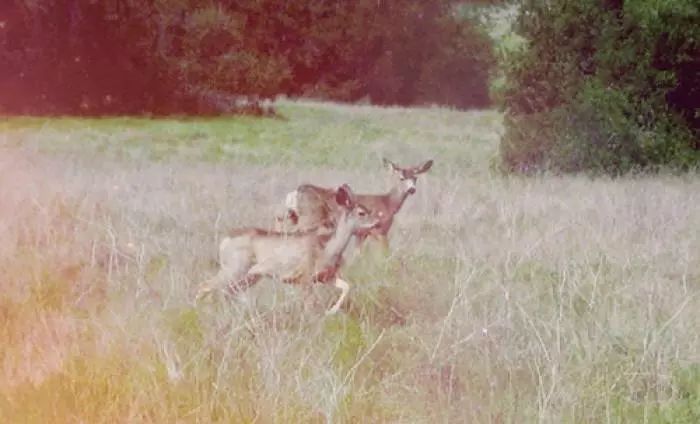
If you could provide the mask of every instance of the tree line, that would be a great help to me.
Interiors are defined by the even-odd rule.
[[[457,0],[382,0],[297,0],[293,1],[261,0],[108,0],[92,1],[70,0],[7,0],[0,8],[0,113],[49,114],[216,113],[229,110],[239,102],[269,98],[281,94],[351,101],[366,98],[377,104],[439,104],[462,108],[489,105],[488,78],[495,63],[490,40],[474,22],[456,15]]]
[[[503,169],[510,171],[604,172],[618,174],[637,169],[692,168],[700,163],[700,4],[695,0],[352,0],[99,0],[8,0],[0,3],[0,114],[203,114],[247,111],[261,112],[257,101],[282,94],[345,101],[368,100],[375,104],[425,105],[436,104],[460,108],[490,107],[493,96],[503,107],[506,131],[500,146]],[[495,4],[518,10],[513,30],[522,42],[505,49],[488,38],[477,13],[463,13]],[[503,79],[493,86],[491,78],[496,68]]]

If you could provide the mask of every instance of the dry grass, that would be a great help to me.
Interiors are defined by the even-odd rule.
[[[0,282],[3,294],[0,298],[0,422],[642,422],[694,422],[700,415],[700,334],[700,179],[695,175],[598,179],[545,176],[527,179],[502,177],[489,170],[501,128],[496,112],[457,112],[438,109],[385,109],[309,103],[283,103],[282,111],[290,120],[7,120],[0,134]],[[355,284],[342,314],[324,318],[323,311],[337,293],[332,287],[318,287],[311,307],[298,290],[265,280],[234,302],[219,298],[197,306],[190,303],[196,283],[214,273],[217,240],[227,228],[240,225],[268,225],[288,190],[304,180],[328,185],[348,182],[357,191],[375,191],[386,186],[378,157],[384,154],[400,163],[435,158],[435,165],[398,217],[391,235],[392,254],[385,258],[372,251],[353,255],[344,275]]]

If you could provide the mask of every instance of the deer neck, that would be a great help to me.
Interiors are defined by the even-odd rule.
[[[402,189],[401,185],[397,185],[392,188],[388,194],[388,206],[391,214],[393,215],[397,213],[401,208],[403,204],[409,195],[407,191]]]
[[[325,243],[319,259],[316,265],[317,269],[325,268],[339,264],[343,253],[349,242],[354,230],[353,225],[346,219],[347,217],[345,212],[338,221],[335,231]]]

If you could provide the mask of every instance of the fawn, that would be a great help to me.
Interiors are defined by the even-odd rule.
[[[334,199],[339,213],[334,229],[327,231],[312,229],[291,233],[269,231],[258,228],[242,228],[231,231],[230,235],[222,240],[219,247],[220,269],[216,275],[200,285],[196,299],[223,285],[228,285],[229,291],[235,293],[251,286],[264,276],[275,278],[285,283],[295,284],[326,283],[333,280],[336,287],[341,290],[340,296],[333,306],[326,312],[332,315],[338,311],[350,289],[349,283],[338,276],[344,252],[353,233],[359,230],[370,230],[381,222],[365,206],[359,203],[349,186],[344,184],[335,191]]]
[[[389,168],[396,180],[390,191],[384,194],[359,194],[355,196],[358,202],[370,209],[379,222],[373,228],[357,228],[354,233],[361,244],[370,236],[379,240],[385,248],[388,248],[388,234],[393,222],[394,216],[398,213],[408,196],[414,194],[416,190],[417,176],[428,171],[433,166],[433,161],[429,160],[420,165],[412,167],[401,167],[384,158],[382,163]],[[335,189],[321,187],[309,184],[303,184],[293,191],[287,194],[285,202],[286,210],[284,215],[277,217],[276,228],[280,230],[305,232],[314,229],[322,229],[329,232],[336,225],[342,211],[334,200],[336,193]]]

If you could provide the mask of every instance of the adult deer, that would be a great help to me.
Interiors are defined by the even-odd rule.
[[[417,176],[429,170],[433,166],[433,161],[429,160],[420,165],[412,167],[401,167],[383,157],[383,164],[388,167],[395,179],[394,183],[390,191],[384,194],[356,194],[357,201],[370,209],[379,222],[374,228],[359,228],[354,231],[360,245],[370,236],[379,240],[384,247],[388,249],[388,234],[393,223],[394,217],[400,210],[408,196],[414,194],[416,190]],[[277,228],[287,228],[292,227],[299,231],[306,231],[316,228],[320,228],[330,231],[336,224],[341,211],[333,200],[336,194],[335,190],[308,184],[304,184],[288,194],[285,203],[287,209],[284,216],[277,216]]]
[[[332,232],[322,231],[314,229],[303,232],[283,233],[255,228],[246,228],[233,230],[228,237],[222,240],[219,247],[220,267],[217,275],[201,284],[197,294],[197,299],[223,285],[228,285],[230,291],[235,293],[253,285],[263,276],[273,277],[285,283],[297,284],[302,283],[327,283],[334,279],[336,288],[341,290],[340,297],[326,313],[332,314],[338,311],[349,291],[350,285],[338,275],[344,252],[353,233],[358,230],[368,230],[378,224],[379,220],[373,216],[367,208],[358,202],[349,186],[343,185],[336,190],[334,199],[340,213],[337,223]]]

